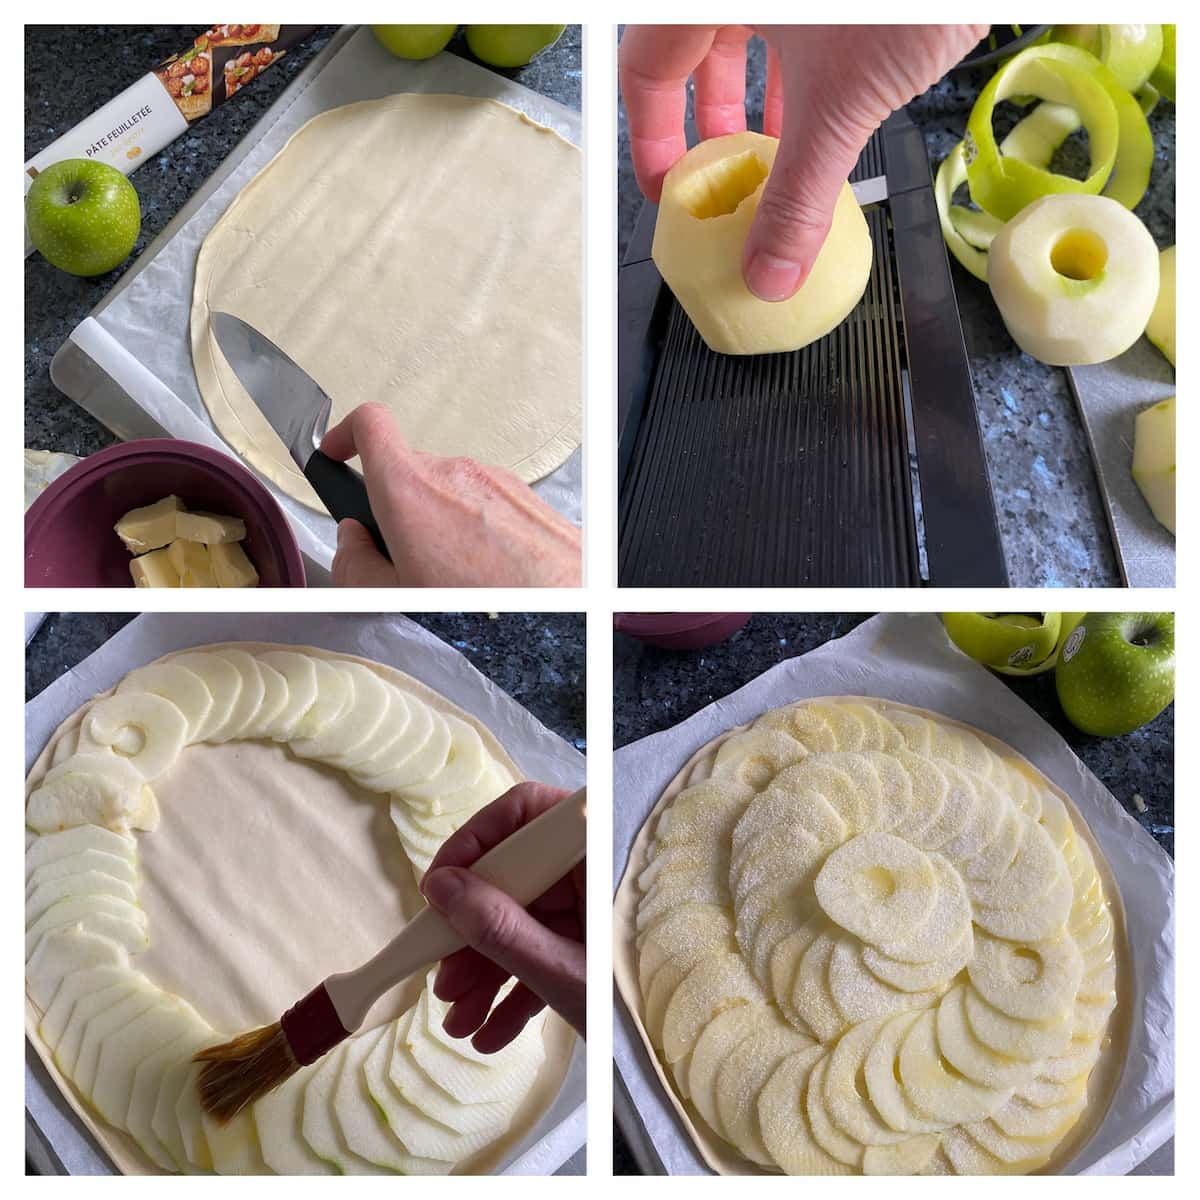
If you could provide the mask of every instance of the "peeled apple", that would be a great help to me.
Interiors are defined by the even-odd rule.
[[[840,324],[855,307],[866,289],[872,262],[872,241],[864,216],[849,184],[845,184],[836,206],[830,231],[806,282],[790,300],[774,303],[758,299],[747,288],[741,271],[744,246],[778,147],[778,140],[752,131],[704,140],[692,149],[666,173],[651,254],[662,276],[709,348],[719,353],[741,355],[794,351],[820,338]]]
[[[1175,281],[1175,247],[1171,246],[1161,251],[1159,261],[1159,287],[1158,296],[1146,327],[1146,336],[1174,366],[1176,361],[1176,304]]]
[[[987,274],[989,286],[1008,330],[1019,347],[1034,358],[1051,365],[1080,365],[1104,362],[1124,352],[1140,337],[1157,299],[1159,288],[1159,261],[1153,239],[1139,219],[1116,202],[1103,196],[1048,195],[1023,209],[995,238],[988,253]]]
[[[1135,420],[1135,442],[1132,475],[1156,519],[1174,535],[1176,531],[1175,511],[1176,507],[1176,447],[1175,396],[1141,411]]]

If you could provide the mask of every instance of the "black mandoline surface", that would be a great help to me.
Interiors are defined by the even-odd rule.
[[[888,173],[889,201],[866,211],[874,246],[873,268],[863,301],[836,331],[798,352],[745,358],[709,352],[649,261],[654,209],[647,205],[620,274],[619,461],[621,476],[619,571],[622,586],[918,586],[922,581],[917,512],[921,513],[930,582],[945,586],[1007,583],[951,278],[938,223],[924,145],[906,114],[892,117],[865,148],[852,180]],[[914,505],[905,387],[910,389],[921,500]]]

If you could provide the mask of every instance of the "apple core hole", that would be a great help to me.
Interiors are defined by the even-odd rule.
[[[769,172],[768,166],[752,150],[719,161],[697,173],[689,180],[684,202],[691,216],[704,220],[731,214],[763,184]]]
[[[1043,971],[1043,963],[1039,955],[1035,951],[1022,947],[1012,951],[1009,967],[1010,974],[1021,983],[1031,983],[1036,981],[1041,975]]]
[[[890,898],[896,891],[896,879],[893,873],[886,868],[877,866],[864,870],[859,877],[861,895],[867,903],[880,903]]]
[[[1051,264],[1056,273],[1072,280],[1085,281],[1094,279],[1103,271],[1107,261],[1107,245],[1101,237],[1090,230],[1070,229],[1061,234],[1050,251]]]
[[[119,730],[111,745],[114,752],[126,757],[133,757],[139,754],[144,749],[146,742],[145,732],[139,727],[132,725],[126,725]]]

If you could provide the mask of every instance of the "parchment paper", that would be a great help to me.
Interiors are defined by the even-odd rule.
[[[164,818],[158,831],[139,837],[143,878],[138,894],[149,916],[152,942],[137,964],[156,982],[190,1000],[220,1030],[238,1030],[269,1022],[324,975],[366,959],[421,907],[412,875],[379,799],[357,788],[339,773],[296,761],[280,747],[250,742],[189,748],[156,787]],[[381,672],[447,712],[455,707],[477,720],[492,753],[522,774],[574,788],[583,782],[582,758],[446,645],[402,617],[275,617],[155,615],[141,617],[27,705],[27,763],[45,757],[46,738],[66,713],[110,687],[132,668],[173,650],[236,638],[242,645],[256,637],[303,646],[315,644],[383,664]],[[583,1143],[584,1055],[561,1021],[547,1023],[547,1065],[507,1142],[470,1166],[548,1174]],[[71,1173],[112,1173],[94,1138],[83,1133],[79,1116],[126,1174],[149,1168],[130,1140],[94,1124],[56,1069],[27,1053],[27,1107]],[[417,978],[388,996],[371,1012],[364,1029],[390,1019],[412,1003],[422,984]],[[405,684],[394,667],[432,683],[436,697],[415,680]]]
[[[511,80],[448,53],[423,62],[404,62],[384,51],[366,26],[358,29],[307,86],[292,86],[275,122],[229,176],[140,273],[104,310],[82,323],[70,336],[170,435],[206,443],[229,454],[233,452],[213,428],[197,386],[190,353],[189,323],[196,256],[206,235],[244,185],[280,150],[291,134],[316,114],[354,101],[379,98],[402,92],[445,92],[493,98],[520,110],[579,146],[582,138],[580,114]],[[305,555],[328,568],[336,545],[335,523],[285,495],[255,472],[286,511]],[[561,467],[534,486],[542,499],[579,524],[582,508],[582,453],[577,449]],[[370,164],[364,164],[364,186],[369,186]]]
[[[1025,756],[1074,801],[1109,863],[1126,912],[1133,983],[1128,996],[1130,1034],[1124,1068],[1108,1113],[1087,1145],[1060,1170],[1062,1174],[1125,1174],[1170,1137],[1174,1126],[1174,913],[1173,864],[1167,855],[1072,753],[1064,741],[998,679],[952,647],[935,615],[882,614],[838,640],[781,664],[675,727],[616,751],[614,766],[614,892],[620,882],[636,838],[667,785],[696,751],[734,726],[749,722],[768,709],[803,698],[845,694],[871,696],[923,707],[979,728]],[[618,1004],[614,1027],[614,1058],[650,1145],[668,1174],[709,1174],[664,1092],[628,1009]]]

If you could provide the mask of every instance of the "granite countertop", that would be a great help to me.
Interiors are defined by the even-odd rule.
[[[131,176],[142,205],[142,228],[131,259],[113,272],[93,279],[76,278],[53,268],[36,252],[25,261],[25,446],[86,456],[117,441],[113,434],[56,390],[49,377],[50,362],[59,347],[281,93],[327,43],[337,26],[323,26],[236,97],[199,121]],[[25,155],[30,157],[190,41],[205,26],[42,26],[25,27]],[[576,110],[581,109],[581,25],[569,25],[557,43],[524,69],[499,72]],[[448,51],[469,58],[461,30]]]
[[[1065,369],[1047,366],[1019,351],[1010,339],[986,286],[950,259],[976,395],[980,423],[1011,587],[1118,586],[1122,585],[1092,461]],[[923,132],[931,162],[935,167],[962,137],[971,107],[994,67],[951,75],[908,105],[908,113]],[[1157,149],[1149,188],[1137,211],[1161,248],[1175,242],[1175,108],[1161,102],[1148,118]],[[618,118],[618,238],[621,255],[631,235],[642,203],[630,163],[627,125],[622,105]],[[747,105],[751,128],[761,128],[765,80],[765,46],[758,40],[751,42],[747,81]]]
[[[542,722],[582,752],[586,752],[585,619],[581,614],[544,614],[506,613],[495,616],[467,613],[428,614],[418,613],[405,615],[463,654],[473,665]],[[88,656],[137,615],[128,613],[50,613],[28,645],[26,655],[26,701],[42,691],[57,678]]]
[[[729,694],[780,662],[804,653],[851,631],[871,614],[755,614],[747,625],[725,642],[701,651],[670,651],[652,648],[624,635],[614,634],[614,692],[613,743],[615,749],[678,724],[722,696]],[[1065,739],[1073,751],[1169,854],[1174,855],[1174,705],[1139,731],[1121,738],[1101,739],[1078,733],[1059,712],[1051,674],[1025,678],[999,677]],[[618,1124],[614,1126],[614,1174],[640,1174],[640,1169]],[[1134,1173],[1138,1174],[1173,1174],[1173,1150],[1170,1142]],[[1148,811],[1139,814],[1131,801],[1135,792],[1144,799]]]

